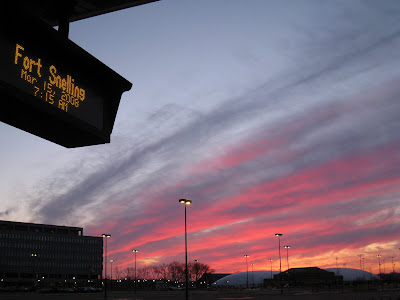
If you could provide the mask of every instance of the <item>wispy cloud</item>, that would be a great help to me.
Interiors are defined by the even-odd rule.
[[[391,2],[376,7],[375,3],[338,1],[338,8],[321,6],[322,13],[317,19],[297,24],[295,45],[284,50],[290,61],[276,73],[255,86],[248,83],[241,94],[233,93],[205,112],[172,103],[167,104],[140,123],[140,128],[126,128],[113,138],[112,145],[98,146],[79,151],[70,165],[41,180],[36,190],[29,195],[30,209],[41,222],[85,226],[86,233],[98,235],[106,231],[112,234],[109,254],[118,257],[119,266],[126,266],[133,261],[129,251],[133,247],[141,247],[141,257],[149,261],[166,261],[181,258],[183,249],[178,250],[176,245],[182,242],[183,224],[179,214],[184,213],[177,200],[185,196],[195,201],[188,211],[190,220],[189,232],[191,256],[200,257],[218,271],[239,270],[238,260],[245,252],[262,265],[267,256],[276,258],[276,231],[283,232],[285,241],[293,245],[293,266],[304,266],[310,260],[325,266],[334,266],[334,261],[326,261],[327,257],[353,251],[369,252],[373,243],[391,243],[400,227],[398,204],[400,176],[400,130],[399,73],[400,26],[393,21],[400,15],[399,9],[384,9],[392,6]],[[234,54],[245,62],[256,59],[246,59],[235,49]],[[311,9],[310,15],[318,17],[318,10]]]

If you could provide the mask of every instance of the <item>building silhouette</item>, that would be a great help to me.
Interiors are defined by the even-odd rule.
[[[282,280],[288,283],[295,285],[305,285],[322,284],[343,283],[343,276],[339,275],[335,275],[335,273],[315,267],[307,267],[305,268],[292,268],[280,273],[274,275],[274,281],[278,282]]]
[[[32,283],[34,285],[61,285],[89,283],[95,282],[101,278],[103,257],[103,241],[101,237],[83,236],[83,228],[18,222],[0,221],[0,284],[4,285]]]

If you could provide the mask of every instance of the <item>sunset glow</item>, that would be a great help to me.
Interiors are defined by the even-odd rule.
[[[133,83],[132,91],[123,94],[110,144],[74,149],[65,149],[0,123],[3,140],[0,218],[6,220],[84,227],[84,235],[100,236],[105,232],[111,235],[108,239],[108,258],[113,260],[113,266],[121,270],[134,265],[136,250],[138,267],[184,260],[184,208],[179,199],[190,199],[193,203],[184,203],[187,214],[188,261],[199,260],[221,274],[246,271],[246,258],[255,270],[271,270],[279,270],[278,238],[274,234],[281,233],[282,270],[286,270],[288,254],[291,267],[359,268],[362,253],[362,268],[375,274],[379,272],[378,255],[382,258],[382,270],[400,272],[400,36],[400,7],[396,1],[374,2],[338,1],[342,4],[318,1],[294,2],[202,0],[198,1],[162,1],[71,23],[70,39],[104,61]]]

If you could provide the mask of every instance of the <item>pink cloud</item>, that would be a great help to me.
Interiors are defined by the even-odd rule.
[[[343,262],[345,253],[350,257],[355,255],[349,249],[353,246],[360,252],[364,251],[363,247],[374,242],[381,243],[395,238],[395,232],[387,232],[382,237],[380,229],[396,221],[396,216],[389,218],[374,218],[375,211],[364,207],[372,204],[383,195],[400,192],[400,179],[396,169],[400,156],[398,150],[400,145],[396,143],[377,150],[354,156],[350,155],[298,170],[294,173],[242,188],[237,190],[235,195],[216,199],[205,204],[194,202],[193,206],[188,207],[189,225],[189,243],[190,255],[208,263],[218,272],[226,272],[230,270],[244,270],[245,266],[241,256],[246,252],[250,252],[253,261],[258,262],[257,269],[268,269],[268,258],[273,257],[276,264],[277,254],[277,243],[274,233],[279,232],[285,233],[281,241],[293,244],[291,252],[293,267],[308,265],[311,260],[313,265],[335,267],[335,257],[327,253],[340,252]],[[269,151],[269,141],[253,142],[256,149],[245,152],[247,145],[219,158],[210,159],[198,164],[200,172],[194,172],[190,178],[165,187],[158,187],[156,192],[148,191],[147,194],[159,199],[155,208],[151,201],[143,206],[143,216],[137,215],[135,219],[121,226],[116,219],[106,223],[106,227],[115,231],[120,242],[110,243],[109,254],[122,257],[118,263],[121,267],[129,266],[134,261],[130,252],[132,247],[141,247],[147,250],[140,252],[140,260],[155,257],[161,262],[166,260],[179,258],[183,251],[183,207],[179,207],[176,198],[176,203],[162,201],[162,195],[170,193],[177,187],[191,184],[196,181],[196,174],[210,172],[222,167],[234,167]],[[124,210],[123,206],[111,207],[112,214],[118,214]],[[211,186],[201,191],[210,194],[221,186]],[[351,211],[352,205],[360,205],[360,211]],[[368,220],[369,217],[373,221],[357,224],[356,220]],[[373,259],[369,258],[371,269],[375,270]],[[364,233],[357,240],[356,232]],[[389,253],[393,249],[386,249],[381,252]],[[328,211],[337,209],[337,215]],[[235,181],[226,184],[234,185]]]

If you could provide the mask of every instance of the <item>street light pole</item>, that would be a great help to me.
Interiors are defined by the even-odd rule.
[[[33,260],[33,289],[35,289],[35,285],[37,278],[36,273],[34,273],[38,270],[35,270],[36,262],[38,255],[37,253],[31,253],[31,256]]]
[[[186,288],[186,300],[190,299],[189,298],[188,295],[189,281],[188,270],[187,251],[187,219],[186,210],[186,206],[191,204],[192,202],[192,200],[184,199],[179,199],[178,202],[184,204],[185,208],[185,266]]]
[[[272,265],[273,259],[269,259],[271,267],[271,274],[270,279],[272,280],[273,279],[272,276]]]
[[[195,278],[196,283],[196,287],[199,287],[200,283],[200,282],[197,281],[200,279],[199,276],[200,272],[199,261],[200,260],[196,259],[193,261],[195,262],[194,266]]]
[[[254,263],[251,264],[252,268],[252,276],[253,288],[255,288],[254,275]]]
[[[244,255],[246,262],[247,277],[245,278],[247,278],[246,283],[246,288],[248,289],[249,288],[248,279],[248,266],[247,257],[248,259],[249,255]]]
[[[362,258],[363,254],[358,254],[358,255],[360,258],[360,270],[364,269],[362,267]]]
[[[114,261],[115,260],[111,259],[110,260],[111,268],[110,266],[111,270],[111,277],[110,275],[111,283],[111,290],[113,285],[112,282],[113,278],[112,273],[113,269],[112,271],[112,264]]]
[[[286,245],[283,247],[287,249],[287,261],[288,271],[290,269],[289,265],[289,261],[288,250],[290,247],[291,246]]]
[[[284,234],[277,233],[274,235],[278,237],[278,245],[279,253],[280,269],[279,267],[280,273],[280,278],[281,290],[281,294],[283,294],[283,285],[282,278],[283,280],[282,276],[281,259],[281,254],[280,237]]]
[[[379,270],[379,274],[381,274],[381,266],[380,259],[381,255],[376,255],[376,257],[378,257]]]
[[[111,237],[111,235],[109,234],[102,234],[103,240],[105,237],[105,260],[104,258],[105,264],[105,271],[104,288],[104,292],[105,290],[104,296],[107,297],[107,239]]]
[[[289,245],[285,245],[284,247],[287,251],[287,268],[288,266],[287,273],[287,279],[289,282],[289,268],[290,270],[289,263],[289,258],[288,251],[290,247]]]
[[[136,294],[137,287],[136,284],[137,280],[136,273],[137,268],[136,270],[136,260],[137,262],[136,257],[136,253],[139,252],[138,250],[134,249],[131,251],[135,253],[135,266],[134,270],[135,272],[134,277],[135,275],[134,279],[135,277],[134,282],[134,293]]]

